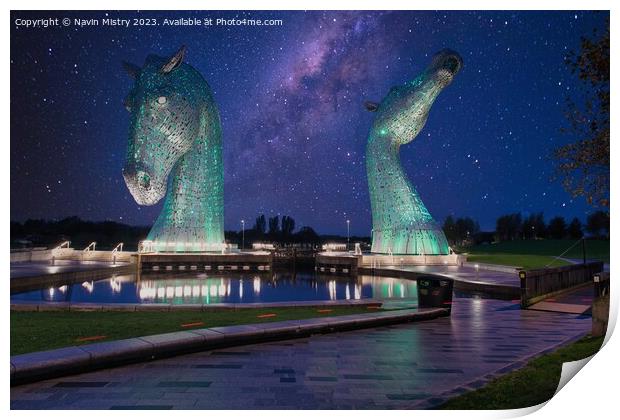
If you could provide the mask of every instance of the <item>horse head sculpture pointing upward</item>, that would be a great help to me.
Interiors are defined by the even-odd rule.
[[[221,250],[224,242],[222,139],[219,113],[209,86],[202,76],[191,66],[183,62],[186,50],[183,46],[170,58],[148,55],[143,68],[124,62],[125,69],[134,80],[134,85],[125,100],[125,105],[131,116],[126,162],[122,172],[126,185],[137,203],[141,205],[154,205],[165,196],[163,208],[147,238],[153,242],[153,248],[158,251],[200,251]]]
[[[441,91],[450,84],[462,66],[462,59],[455,51],[443,50],[436,54],[424,72],[412,81],[402,86],[394,87],[380,103],[366,102],[365,106],[370,111],[377,113],[369,135],[367,146],[366,163],[371,202],[373,223],[372,252],[381,253],[424,255],[449,254],[449,248],[445,235],[429,213],[412,184],[407,179],[400,162],[399,153],[400,146],[411,142],[420,133],[426,122],[430,108]]]

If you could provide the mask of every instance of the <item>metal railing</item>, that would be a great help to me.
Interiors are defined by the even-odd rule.
[[[62,243],[54,248],[56,250],[64,248],[70,248],[71,241],[66,241]]]
[[[84,248],[82,252],[85,253],[96,250],[96,242],[92,242],[85,248]]]

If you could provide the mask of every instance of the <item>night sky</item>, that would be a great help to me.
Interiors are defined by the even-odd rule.
[[[80,217],[87,220],[112,220],[137,225],[152,224],[163,202],[151,207],[138,207],[126,187],[121,174],[127,143],[129,115],[121,103],[133,84],[121,66],[123,59],[142,66],[147,54],[170,56],[182,45],[187,45],[186,61],[200,71],[213,89],[222,119],[225,177],[225,229],[240,229],[240,218],[252,223],[257,213],[293,215],[298,227],[309,224],[320,233],[346,234],[346,220],[351,219],[351,234],[370,235],[371,218],[364,159],[367,136],[374,115],[363,108],[364,100],[380,101],[391,87],[411,80],[425,68],[433,54],[444,47],[460,52],[465,66],[435,102],[426,125],[415,141],[401,148],[402,162],[430,212],[441,223],[450,214],[476,218],[483,229],[494,230],[496,216],[510,212],[545,212],[545,216],[584,217],[590,209],[582,198],[572,199],[552,177],[553,167],[549,157],[553,148],[575,140],[559,131],[567,125],[564,115],[566,94],[579,98],[580,84],[563,61],[567,53],[578,48],[580,36],[590,36],[594,27],[605,28],[608,12],[316,12],[12,12],[11,22],[17,18],[66,17],[158,18],[160,27],[112,27],[25,29],[11,26],[11,219]],[[282,26],[162,27],[164,17],[283,19]]]

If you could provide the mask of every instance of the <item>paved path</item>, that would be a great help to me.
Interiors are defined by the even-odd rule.
[[[41,382],[11,389],[11,409],[102,409],[115,408],[234,409],[333,409],[371,409],[429,407],[447,398],[481,386],[492,377],[520,366],[526,358],[588,332],[592,325],[589,317],[538,311],[521,311],[517,302],[458,298],[454,301],[452,317],[417,323],[318,336],[302,339],[243,346],[216,351],[198,353]]]
[[[511,273],[499,271],[486,270],[481,268],[477,270],[473,267],[465,266],[430,266],[386,265],[380,268],[393,269],[400,269],[404,271],[420,272],[436,274],[441,274],[449,276],[449,277],[471,282],[483,282],[518,287],[520,286],[520,281],[517,272]]]
[[[10,264],[10,278],[18,278],[29,277],[53,274],[93,270],[103,268],[117,267],[127,265],[127,263],[120,262],[113,264],[110,262],[86,261],[60,260],[56,260],[53,265],[48,261],[33,262],[13,263]]]
[[[585,285],[569,292],[545,299],[529,307],[528,310],[536,310],[562,312],[577,314],[583,313],[591,309],[594,297],[594,289],[593,284],[585,284]]]

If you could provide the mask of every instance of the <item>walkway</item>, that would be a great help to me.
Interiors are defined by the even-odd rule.
[[[49,261],[14,263],[10,263],[10,279],[21,278],[72,272],[90,271],[103,268],[107,268],[123,266],[128,264],[119,262],[115,264],[109,262],[87,261],[61,260],[56,260],[53,266]]]
[[[214,409],[366,409],[427,408],[442,402],[446,398],[480,387],[493,377],[521,366],[526,359],[587,333],[591,327],[590,317],[548,312],[519,310],[519,304],[508,301],[456,298],[451,317],[418,323],[316,336],[309,338],[243,346],[216,351],[198,353],[41,382],[11,389],[11,409],[107,409],[111,408]]]
[[[483,282],[516,287],[520,287],[520,281],[517,272],[512,273],[500,271],[486,270],[481,268],[477,270],[473,267],[465,266],[404,266],[402,269],[406,271],[410,271],[441,274],[457,279],[470,282]],[[389,267],[384,268],[401,268],[397,266]]]
[[[590,283],[571,291],[549,298],[547,298],[527,308],[531,310],[549,311],[579,314],[585,313],[591,309],[594,297],[594,289],[593,284]]]

